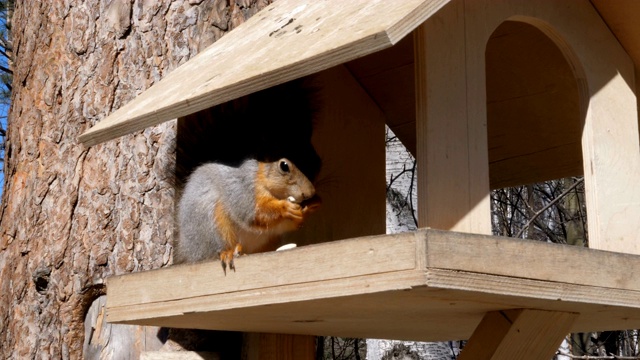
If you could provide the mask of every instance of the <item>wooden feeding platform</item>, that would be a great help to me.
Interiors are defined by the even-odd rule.
[[[533,309],[552,316],[551,323],[560,328],[560,333],[640,328],[640,279],[634,269],[640,269],[640,256],[529,241],[428,229],[410,233],[366,237],[307,246],[285,251],[243,256],[237,260],[237,271],[224,274],[219,261],[178,266],[108,278],[107,318],[109,322],[157,326],[373,338],[386,338],[433,341],[469,338],[487,313],[517,309]]]
[[[189,117],[216,105],[307,75],[317,81],[322,103],[312,141],[324,163],[322,171],[339,180],[333,188],[317,190],[323,200],[322,211],[296,235],[297,249],[237,258],[237,271],[224,274],[218,260],[108,278],[107,320],[117,323],[269,333],[425,340],[471,339],[459,359],[549,359],[567,333],[640,328],[640,152],[636,85],[640,76],[640,27],[633,15],[640,11],[639,1],[421,0],[402,1],[372,0],[354,2],[277,0],[79,137],[88,147],[176,118],[188,127]],[[590,249],[479,235],[491,233],[490,189],[584,174]],[[418,225],[435,229],[395,235],[366,236],[385,232],[384,125],[388,125],[416,157],[418,176]],[[307,351],[314,338],[302,335]]]

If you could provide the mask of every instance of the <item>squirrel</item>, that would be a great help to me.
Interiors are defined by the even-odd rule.
[[[226,275],[227,268],[235,270],[234,257],[241,253],[251,253],[275,250],[281,235],[299,228],[310,213],[321,205],[313,184],[322,163],[311,142],[314,110],[311,90],[304,80],[296,80],[225,103],[179,120],[176,154],[176,189],[182,193],[178,205],[178,235],[174,244],[173,264],[177,264],[207,260],[219,255]]]
[[[218,253],[225,274],[227,267],[235,271],[233,259],[241,253],[254,253],[273,249],[282,234],[298,229],[306,217],[319,206],[320,201],[310,180],[289,159],[283,158],[272,162],[261,162],[254,159],[245,160],[237,167],[214,163],[207,163],[197,168],[187,182],[179,204],[178,213],[180,226],[179,241],[176,245],[174,255],[174,263],[192,262],[212,258]]]

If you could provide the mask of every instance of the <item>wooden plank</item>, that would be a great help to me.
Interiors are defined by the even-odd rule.
[[[416,152],[415,105],[415,94],[413,36],[407,36],[398,43],[390,48],[368,55],[345,64],[345,65],[383,112],[386,117],[386,123],[407,149],[415,156]]]
[[[640,328],[640,281],[632,276],[640,265],[640,256],[575,247],[433,230],[424,230],[414,233],[357,239],[307,246],[284,252],[250,255],[238,259],[238,271],[222,277],[218,261],[125,275],[108,280],[107,318],[109,322],[219,330],[385,338],[436,341],[468,338],[487,312],[522,308],[581,313],[570,331],[595,331]],[[574,276],[576,269],[586,272],[584,276]]]
[[[427,234],[427,267],[433,269],[461,270],[486,274],[499,275],[517,278],[525,278],[549,281],[580,284],[605,288],[622,288],[630,290],[640,291],[640,279],[635,275],[635,271],[619,271],[623,269],[634,269],[637,265],[638,256],[602,251],[593,251],[585,248],[534,241],[525,241],[501,237],[476,235],[472,237],[462,234],[443,231],[430,230]]]
[[[444,5],[449,0],[409,0],[398,3],[381,0],[371,0],[354,2],[330,1],[308,2],[297,0],[280,0],[270,5],[196,56],[172,72],[159,82],[80,136],[80,141],[89,146],[175,118],[183,116],[247,94],[322,70],[389,47],[396,43]],[[334,11],[337,6],[341,11]]]
[[[483,298],[493,298],[488,294],[507,297],[512,296],[527,299],[522,304],[527,305],[519,307],[540,308],[557,311],[575,311],[566,305],[571,303],[576,312],[590,312],[597,307],[605,308],[609,306],[636,307],[640,292],[633,290],[624,290],[608,287],[599,287],[587,285],[577,285],[525,278],[473,273],[473,272],[433,269],[427,272],[426,284],[432,288],[455,290],[466,292],[479,296],[478,293],[487,294],[479,297]],[[502,300],[493,300],[498,303],[502,303],[513,309],[513,303]],[[623,320],[621,316],[617,321]]]
[[[371,274],[379,274],[416,269],[416,234],[406,233],[392,236],[396,240],[390,243],[388,235],[365,237],[356,240],[342,241],[307,246],[281,252],[273,252],[239,257],[236,261],[237,271],[224,274],[219,261],[183,265],[133,274],[129,276],[113,277],[108,279],[108,287],[120,289],[108,295],[107,304],[109,308],[142,303],[159,303],[187,297],[196,298],[207,295],[220,294],[302,283],[312,282]],[[133,280],[137,285],[131,287]],[[191,279],[200,278],[195,282]],[[264,264],[269,264],[267,269]]]
[[[627,306],[619,306],[584,303],[586,298],[595,299],[597,294],[602,303],[610,299],[618,303],[617,294],[610,295],[606,288],[595,292],[592,288],[569,284],[555,284],[548,282],[522,281],[504,281],[504,277],[495,277],[494,284],[481,291],[457,290],[434,287],[416,287],[349,296],[316,298],[312,300],[289,301],[257,306],[241,303],[232,309],[216,310],[211,304],[208,310],[186,305],[181,301],[165,305],[188,312],[162,317],[155,317],[145,314],[145,318],[126,323],[151,324],[172,327],[188,327],[242,331],[275,332],[315,335],[329,335],[351,337],[391,338],[412,340],[437,341],[468,338],[476,327],[486,312],[520,308],[534,308],[566,312],[580,312],[581,316],[571,331],[599,331],[637,328],[640,324],[639,293],[635,292],[634,302],[627,290]],[[478,274],[448,271],[451,278],[459,277],[457,282],[468,285],[477,280]],[[483,292],[487,289],[495,290],[498,284],[515,287],[513,291],[505,289],[510,295],[494,294]],[[226,297],[223,300],[232,301],[249,296],[263,296],[272,297],[271,291]],[[535,292],[546,286],[551,287],[544,295],[550,295],[554,290],[558,298],[538,299]],[[330,282],[316,283],[316,288],[331,286]],[[278,294],[285,299],[289,299],[284,289]],[[299,291],[315,292],[313,287],[307,287]],[[580,298],[582,302],[570,301],[566,298]],[[147,306],[139,306],[138,310],[147,312]],[[203,304],[209,300],[204,298],[199,300]],[[345,286],[343,294],[349,291]],[[354,280],[352,287],[358,286]]]
[[[404,272],[395,276],[369,276],[279,287],[194,298],[185,298],[159,303],[149,303],[110,308],[107,320],[134,324],[149,324],[173,327],[192,327],[206,329],[294,333],[320,335],[362,336],[387,338],[397,336],[416,340],[459,339],[467,337],[441,337],[446,334],[459,336],[469,330],[468,336],[485,312],[490,311],[524,307],[569,312],[579,312],[584,315],[576,325],[574,331],[590,331],[628,329],[640,325],[639,292],[634,291],[483,274],[459,271],[433,269],[422,275],[413,272]],[[437,328],[426,330],[423,325],[413,323],[419,319],[439,325],[443,332],[438,336]],[[396,318],[400,321],[397,327],[377,326]],[[406,325],[408,330],[393,334],[401,324]],[[441,322],[449,322],[446,329]],[[447,320],[447,315],[456,318]]]
[[[458,231],[489,234],[491,230],[490,215],[488,166],[486,142],[486,128],[475,123],[480,121],[484,124],[483,118],[471,116],[468,106],[472,104],[467,96],[468,78],[465,43],[464,6],[463,1],[454,1],[430,18],[414,32],[416,88],[416,116],[418,176],[418,214],[419,226]]]
[[[219,293],[194,297],[185,291],[182,296],[175,296],[169,300],[157,301],[151,299],[120,305],[109,305],[107,316],[108,322],[127,322],[156,317],[168,317],[188,313],[204,313],[212,309],[221,310],[229,310],[259,306],[267,306],[286,305],[291,303],[321,299],[337,298],[345,296],[352,296],[389,291],[409,290],[413,287],[424,285],[424,274],[413,271],[401,271],[397,272],[361,276],[298,284],[275,286],[223,293]],[[111,286],[116,294],[127,292],[133,295],[138,295],[130,285],[137,284],[140,292],[150,292],[149,286],[139,286],[138,279],[126,279],[129,283],[117,283]],[[184,319],[178,327],[190,327],[189,319]],[[201,278],[192,273],[192,278],[202,282]],[[177,283],[177,288],[184,291],[185,287]],[[165,284],[176,285],[175,281]],[[255,329],[251,331],[268,331]],[[309,272],[314,269],[304,269]]]
[[[459,356],[459,360],[499,360],[504,359],[537,360],[551,358],[568,332],[578,314],[570,313],[554,312],[526,309],[518,309],[509,311],[491,312],[486,315]]]
[[[584,53],[581,58],[588,83],[588,89],[591,99],[586,111],[582,143],[585,172],[585,195],[587,202],[589,237],[589,246],[593,248],[636,254],[640,254],[640,189],[637,185],[640,181],[640,146],[638,136],[638,113],[634,82],[634,67],[628,56],[609,32],[604,23],[600,22],[594,27],[599,33],[585,34],[589,38],[582,38],[576,50]],[[604,39],[598,42],[598,47],[591,47],[583,42],[598,36]],[[604,62],[598,54],[609,54]]]
[[[471,176],[468,184],[470,196],[469,202],[473,210],[467,214],[466,221],[470,224],[468,232],[481,234],[491,234],[491,225],[490,181],[487,134],[486,80],[483,67],[480,67],[477,55],[472,49],[476,49],[478,44],[472,43],[470,30],[467,25],[467,18],[474,15],[466,11],[467,5],[467,0],[458,0],[460,7],[464,8],[464,23],[466,87],[467,101],[466,105],[468,130],[468,148],[469,154],[468,165]]]

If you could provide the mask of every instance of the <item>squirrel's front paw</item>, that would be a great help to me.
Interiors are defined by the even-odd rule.
[[[299,204],[287,201],[284,201],[284,205],[285,209],[284,213],[284,217],[288,219],[292,220],[297,223],[301,223],[303,219],[303,213],[301,205]]]

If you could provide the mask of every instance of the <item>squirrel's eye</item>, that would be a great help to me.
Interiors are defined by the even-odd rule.
[[[290,171],[289,164],[285,161],[280,161],[279,165],[281,170],[286,173],[288,173]]]

